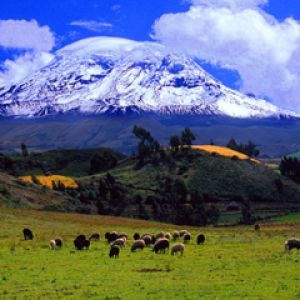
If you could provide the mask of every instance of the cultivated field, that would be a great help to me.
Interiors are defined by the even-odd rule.
[[[133,232],[157,232],[161,230],[173,231],[175,226],[109,217],[94,216],[0,209],[0,299],[156,299],[300,299],[300,271],[300,253],[294,251],[288,254],[283,251],[284,241],[289,237],[300,236],[300,225],[294,216],[293,223],[276,223],[262,226],[261,232],[254,232],[253,227],[211,228],[188,228],[193,235],[193,240],[187,245],[184,257],[173,257],[169,254],[155,254],[149,249],[135,253],[130,253],[130,245],[120,252],[120,259],[108,259],[108,246],[102,238],[106,231],[115,230],[128,233],[132,236]],[[73,238],[80,233],[89,234],[95,232],[101,232],[101,242],[92,242],[90,250],[74,251]],[[56,251],[50,251],[49,240],[57,236],[62,236],[66,242],[64,248]],[[37,236],[33,241],[23,241],[22,231],[23,227],[30,227]],[[196,246],[195,239],[197,233],[204,233],[207,239],[205,245]]]

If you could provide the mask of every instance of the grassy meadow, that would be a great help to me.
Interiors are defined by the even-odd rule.
[[[293,223],[275,223],[262,226],[261,233],[254,232],[253,227],[203,228],[189,228],[194,239],[187,245],[184,257],[173,257],[169,254],[155,254],[148,248],[142,252],[130,253],[131,240],[126,248],[121,250],[120,259],[110,259],[108,255],[109,247],[102,237],[106,231],[113,230],[127,233],[131,235],[135,232],[156,232],[160,230],[173,230],[178,227],[156,223],[119,218],[18,210],[0,209],[1,230],[0,235],[0,299],[243,299],[300,299],[299,285],[300,271],[299,267],[300,255],[296,250],[288,254],[283,251],[283,242],[289,237],[300,236],[300,223],[293,218]],[[74,251],[73,240],[77,234],[89,234],[95,232],[101,232],[101,242],[92,242],[90,250]],[[49,240],[57,236],[63,237],[65,244],[62,250],[50,251]],[[36,236],[33,241],[23,241],[22,232],[23,227],[30,227]],[[203,246],[197,246],[194,240],[197,233],[205,233],[207,240]]]

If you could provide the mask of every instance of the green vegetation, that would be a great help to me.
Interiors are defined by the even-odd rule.
[[[93,216],[0,209],[1,228],[0,243],[0,298],[4,300],[17,298],[24,299],[146,299],[154,300],[177,299],[289,299],[296,299],[300,297],[298,286],[300,272],[298,267],[299,255],[296,250],[288,254],[284,252],[283,242],[300,230],[300,224],[278,224],[262,225],[259,233],[255,232],[252,227],[216,228],[188,228],[192,234],[192,240],[187,246],[183,257],[174,257],[169,254],[156,255],[149,249],[135,253],[130,252],[131,240],[126,248],[121,250],[120,259],[108,259],[109,246],[103,240],[104,232],[115,230],[128,233],[131,238],[134,232],[157,232],[161,230],[171,231],[176,228],[169,225],[109,217]],[[90,250],[76,251],[73,245],[73,240],[77,234],[90,234],[98,231],[101,235],[101,242],[92,242]],[[50,251],[49,240],[60,235],[66,243],[61,250]],[[34,241],[24,241],[21,232],[24,227],[30,227],[35,235]],[[195,245],[195,238],[198,233],[205,233],[207,242],[201,246]]]
[[[227,147],[233,150],[240,152],[249,156],[250,157],[256,157],[258,156],[260,152],[257,148],[257,145],[255,144],[251,141],[247,142],[249,143],[244,145],[242,144],[237,144],[237,142],[233,138],[228,142]]]
[[[126,156],[110,149],[102,148],[98,148],[96,149],[68,150],[56,150],[38,153],[32,153],[20,156],[11,156],[0,154],[0,170],[16,176],[34,175],[51,174],[51,173],[60,175],[77,177],[84,176],[107,170],[115,166],[117,162]],[[26,150],[27,152],[27,147],[23,144]]]

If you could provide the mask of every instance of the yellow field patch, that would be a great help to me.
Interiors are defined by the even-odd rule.
[[[76,188],[79,186],[78,185],[74,179],[72,178],[59,175],[55,175],[47,176],[38,175],[36,177],[40,184],[47,187],[51,189],[53,188],[53,183],[54,181],[56,185],[57,184],[60,182],[63,183],[66,188]],[[19,178],[22,180],[28,183],[33,183],[32,176],[24,176]]]
[[[215,153],[221,156],[227,157],[231,157],[230,158],[234,156],[238,157],[241,160],[250,160],[259,163],[259,161],[251,158],[247,155],[237,151],[231,149],[226,147],[211,145],[193,145],[191,149],[204,151],[210,153]]]

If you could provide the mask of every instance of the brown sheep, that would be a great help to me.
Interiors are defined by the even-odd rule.
[[[159,239],[159,240],[155,242],[153,249],[153,250],[156,254],[159,253],[165,253],[165,250],[168,249],[169,249],[169,240],[168,240],[164,238],[163,239]]]
[[[185,249],[185,245],[181,243],[180,243],[173,245],[171,248],[171,255],[175,255],[178,252],[180,252],[181,256],[183,255]]]
[[[290,250],[295,249],[299,250],[300,248],[300,239],[292,238],[294,239],[290,239],[285,242],[284,246],[286,251],[292,251]]]
[[[131,252],[135,252],[138,248],[139,249],[143,250],[146,245],[144,240],[137,240],[132,244],[131,248]]]
[[[256,231],[260,231],[260,225],[259,224],[255,224],[254,227],[255,232]]]

